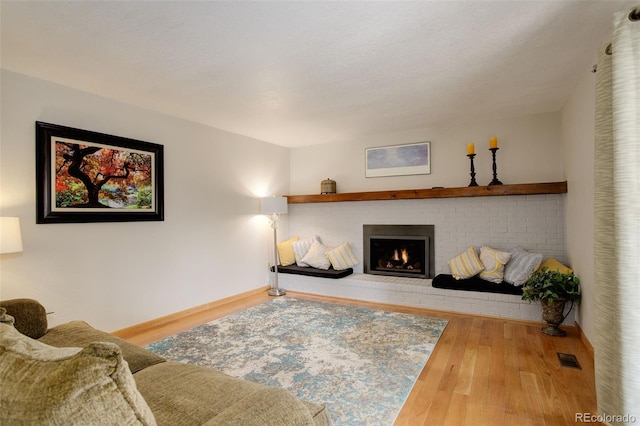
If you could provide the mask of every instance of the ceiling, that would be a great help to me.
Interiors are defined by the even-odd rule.
[[[613,13],[634,6],[632,1],[433,1],[411,2],[387,1],[293,1],[283,2],[199,1],[101,1],[46,2],[1,1],[2,68],[287,147],[347,141],[369,135],[561,110],[582,74],[591,70],[598,47],[609,40]]]

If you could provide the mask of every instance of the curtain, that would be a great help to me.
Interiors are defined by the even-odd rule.
[[[594,293],[595,307],[595,367],[598,413],[609,424],[640,424],[640,32],[640,9],[614,14],[612,42],[610,47],[599,52],[596,79],[595,180],[595,245],[594,249],[595,283]]]

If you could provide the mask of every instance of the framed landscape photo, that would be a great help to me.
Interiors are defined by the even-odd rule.
[[[164,221],[163,145],[36,121],[36,167],[37,223],[70,223],[144,221]]]
[[[401,176],[406,175],[427,174],[431,174],[431,163],[430,142],[420,142],[416,143],[406,144],[369,148],[365,150],[366,177]]]

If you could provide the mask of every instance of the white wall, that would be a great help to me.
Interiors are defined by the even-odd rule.
[[[567,195],[566,212],[567,216],[566,223],[568,260],[581,281],[582,291],[582,300],[576,319],[588,339],[593,342],[595,336],[594,305],[594,193],[595,189],[594,176],[595,91],[595,74],[586,69],[562,112],[562,133],[565,167],[569,190]]]
[[[466,143],[475,141],[477,178],[481,185],[492,179],[488,138],[494,134],[499,138],[498,175],[505,184],[570,180],[567,198],[567,261],[576,269],[582,281],[585,294],[578,321],[589,338],[592,334],[592,239],[593,219],[592,179],[593,157],[593,75],[585,75],[562,113],[550,113],[454,127],[411,130],[333,145],[286,149],[234,134],[163,115],[3,70],[2,79],[0,161],[0,216],[21,216],[25,252],[0,257],[0,298],[32,297],[42,301],[53,314],[49,317],[52,324],[82,318],[100,328],[114,330],[261,286],[267,283],[266,263],[271,251],[270,229],[258,212],[257,196],[286,193],[294,194],[319,193],[321,179],[337,179],[339,192],[413,188],[466,186],[469,181]],[[158,222],[35,225],[35,155],[34,122],[38,120],[164,144],[166,221]],[[364,151],[365,147],[423,141],[432,141],[432,174],[408,177],[364,178]],[[287,223],[285,219],[281,239],[287,236]],[[559,148],[564,139],[564,152]]]
[[[469,164],[466,154],[466,142],[476,142],[478,182],[485,186],[492,178],[491,159],[487,141],[493,133],[499,138],[498,176],[505,184],[564,181],[561,136],[561,114],[557,112],[453,127],[413,131],[338,144],[293,149],[291,156],[291,188],[293,194],[319,193],[321,180],[330,177],[337,181],[338,192],[364,191],[390,189],[426,188],[433,186],[457,187],[469,184]],[[447,261],[471,245],[478,247],[485,244],[505,251],[517,246],[566,262],[565,227],[565,194],[546,195],[439,199],[296,204],[289,207],[288,236],[308,237],[317,234],[328,247],[348,241],[361,262],[363,253],[362,224],[435,224],[435,274],[448,272]],[[432,175],[364,179],[364,148],[370,146],[420,141],[429,139],[432,143]],[[316,292],[326,291],[326,287],[319,283]],[[361,263],[354,268],[355,273],[363,272]],[[396,299],[386,303],[399,303]]]
[[[467,143],[475,143],[477,155],[475,159],[476,179],[480,185],[487,185],[492,179],[491,153],[488,149],[490,136],[497,136],[500,148],[497,154],[498,178],[505,184],[564,181],[561,145],[561,122],[560,113],[556,112],[477,123],[462,123],[456,126],[438,127],[412,130],[326,145],[296,148],[291,150],[291,194],[320,194],[320,182],[328,177],[337,181],[337,192],[343,192],[427,188],[435,186],[462,187],[469,185],[469,160],[466,156]],[[432,161],[430,175],[365,178],[365,148],[372,147],[416,142],[431,141]]]
[[[289,153],[286,149],[249,138],[163,115],[4,70],[1,79],[2,123],[0,150],[0,216],[20,216],[25,252],[1,256],[0,298],[30,297],[40,300],[53,314],[48,318],[53,325],[73,319],[82,319],[99,328],[115,330],[263,286],[268,283],[267,262],[270,251],[271,231],[264,217],[259,216],[259,196],[286,193],[289,189]],[[42,121],[162,144],[165,150],[165,222],[151,222],[68,224],[35,224],[35,121]]]

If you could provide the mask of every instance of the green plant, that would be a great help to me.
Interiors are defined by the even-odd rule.
[[[545,300],[550,303],[559,299],[564,299],[568,301],[572,301],[579,302],[581,295],[579,278],[575,276],[573,272],[569,274],[559,272],[555,270],[548,270],[545,266],[541,270],[532,274],[522,288],[523,291],[522,300],[531,301]]]

